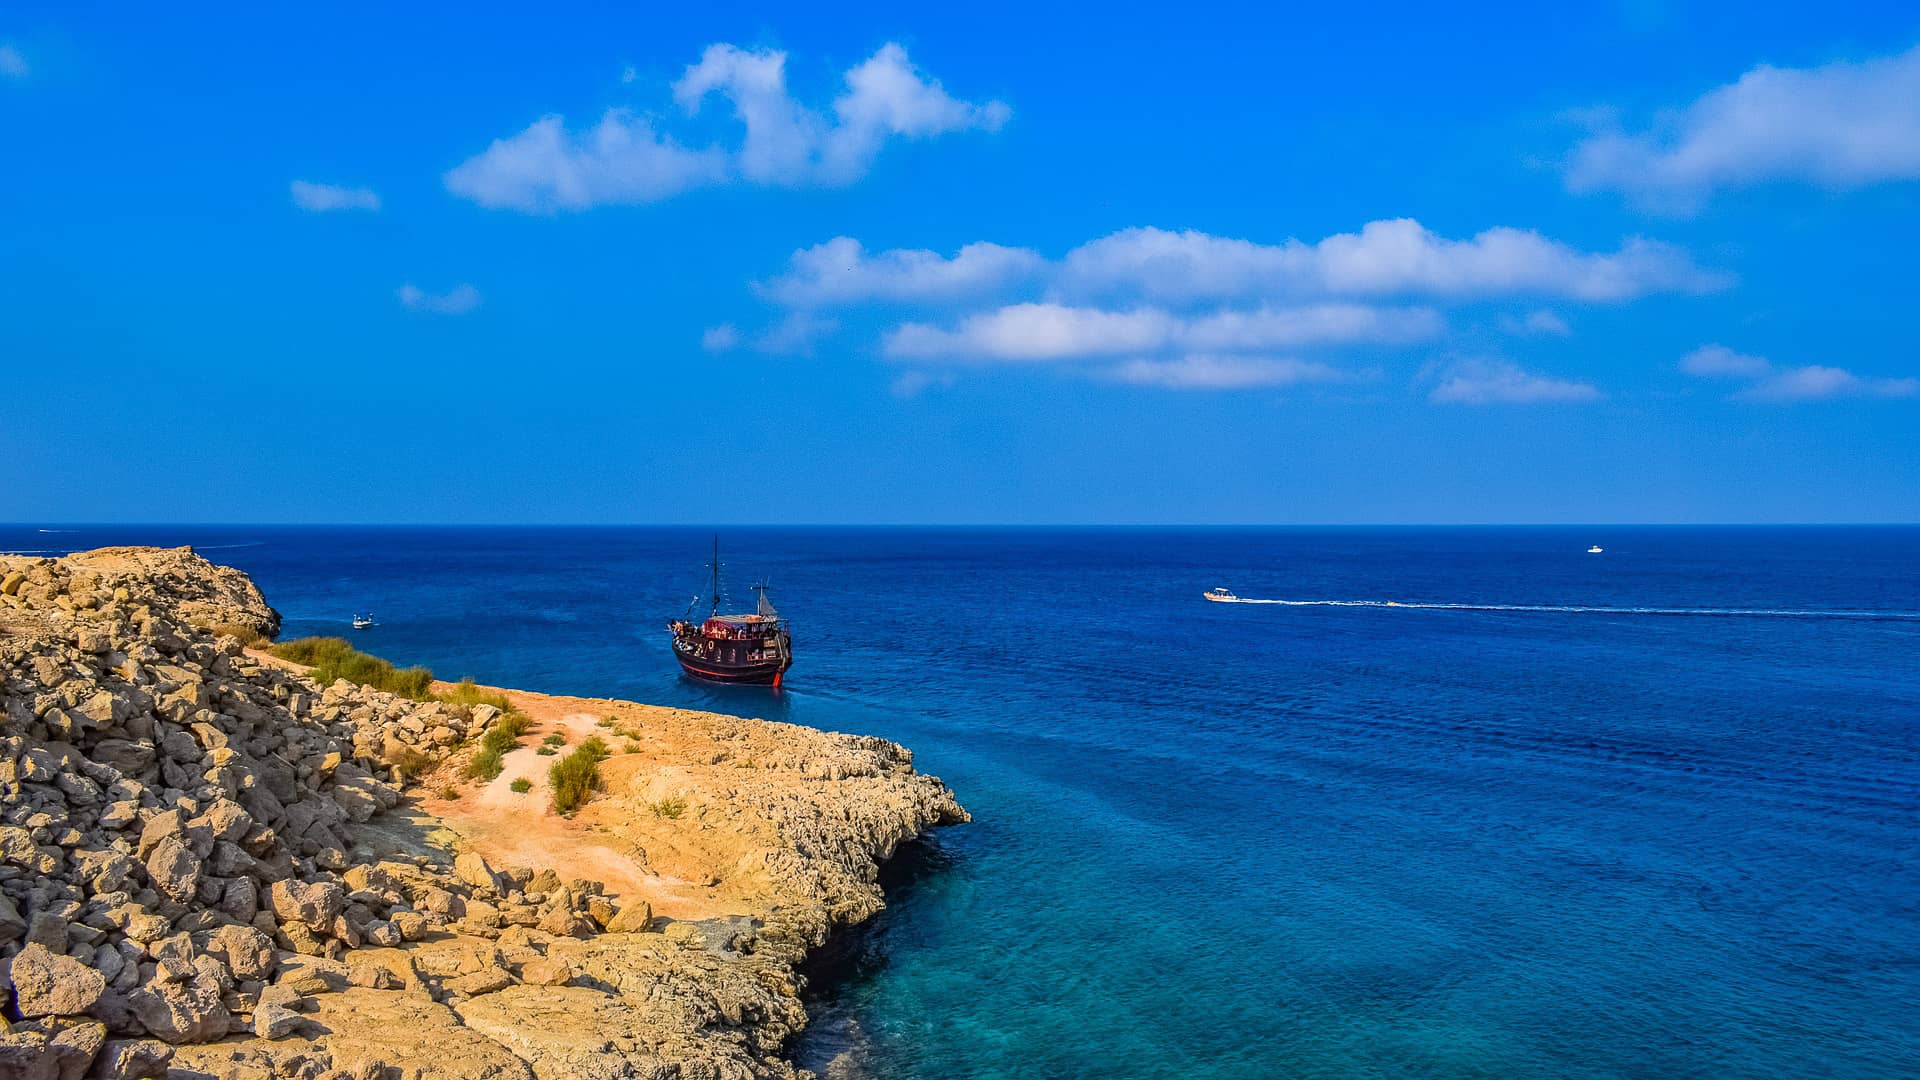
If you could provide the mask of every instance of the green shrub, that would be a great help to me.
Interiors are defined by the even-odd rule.
[[[558,750],[551,746],[543,745],[535,749],[538,756],[554,756],[558,754]]]
[[[531,781],[525,777],[516,779],[510,783],[510,789],[516,793],[527,793],[531,788]]]
[[[605,728],[615,726],[618,720],[613,716],[610,715],[596,721],[596,726]]]
[[[408,778],[419,778],[432,769],[433,763],[432,759],[424,753],[416,749],[402,745],[387,756],[387,763],[398,772]]]
[[[566,738],[564,734],[554,733],[546,736],[543,740],[545,745],[558,747],[565,744]]]
[[[607,744],[598,736],[591,736],[580,744],[579,752],[591,755],[596,762],[604,760],[611,755],[611,751]]]
[[[310,637],[275,645],[269,650],[272,655],[312,668],[311,677],[323,686],[340,679],[417,700],[429,700],[432,674],[425,666],[399,669],[387,661],[358,651],[345,639],[334,637]]]
[[[656,816],[667,819],[679,819],[684,813],[687,808],[687,803],[683,798],[671,797],[654,803],[652,809]]]
[[[600,784],[598,766],[605,756],[603,743],[598,753],[592,746],[598,739],[590,739],[573,752],[553,764],[549,772],[554,808],[560,813],[569,814],[587,801]]]
[[[254,627],[246,624],[231,622],[217,622],[205,628],[216,636],[230,635],[239,639],[244,646],[249,648],[270,643],[269,639]]]
[[[493,706],[505,712],[511,710],[512,706],[504,695],[481,690],[471,676],[466,676],[451,690],[439,695],[440,700],[453,704],[471,706],[484,704]]]
[[[460,797],[460,793],[458,789],[450,785],[442,788],[438,794],[441,799],[450,801],[456,800]]]
[[[490,781],[498,777],[503,769],[502,751],[484,746],[468,762],[465,768],[465,775],[475,780]]]

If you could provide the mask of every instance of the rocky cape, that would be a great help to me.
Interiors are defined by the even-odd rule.
[[[878,864],[928,828],[968,820],[943,783],[913,770],[909,751],[884,740],[617,701],[503,693],[535,725],[497,780],[464,780],[462,768],[485,733],[509,714],[494,705],[409,700],[339,680],[327,686],[243,642],[277,633],[279,618],[247,576],[181,549],[111,548],[51,560],[0,555],[0,1021],[0,1077],[444,1078],[450,1080],[805,1077],[782,1054],[805,1020],[796,965],[834,931],[879,911]],[[566,818],[549,807],[539,741],[565,746],[597,735],[613,745],[599,795]]]

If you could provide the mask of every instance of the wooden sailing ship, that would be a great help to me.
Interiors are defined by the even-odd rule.
[[[753,586],[758,598],[755,612],[743,614],[722,614],[721,567],[716,536],[712,561],[710,597],[696,596],[683,617],[668,623],[675,657],[688,676],[712,682],[780,687],[792,660],[791,634],[769,599],[767,584]],[[690,618],[703,599],[708,599],[709,615],[697,624]]]

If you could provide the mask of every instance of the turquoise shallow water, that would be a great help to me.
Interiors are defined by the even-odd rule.
[[[706,688],[678,677],[661,628],[699,587],[708,534],[696,530],[116,528],[57,534],[0,528],[0,549],[190,542],[256,576],[295,634],[342,632],[352,611],[372,607],[382,622],[361,643],[395,660],[511,685],[720,709],[897,738],[951,785],[978,819],[906,854],[888,871],[890,910],[818,961],[817,1020],[795,1052],[813,1067],[883,1077],[1652,1076],[1900,1076],[1920,1073],[1920,529],[730,530],[721,537],[739,584],[767,574],[796,630],[790,692]],[[1221,583],[1248,597],[1587,607],[1868,612],[1868,617],[1211,605],[1198,594]]]

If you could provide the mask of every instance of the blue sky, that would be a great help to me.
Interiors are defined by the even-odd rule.
[[[0,520],[37,521],[1260,523],[1913,521],[1920,518],[1920,354],[1912,328],[1920,220],[1920,12],[1907,5],[1671,5],[1639,0],[1541,16],[1537,5],[1152,8],[1046,12],[1033,5],[645,12],[618,5],[546,5],[537,19],[456,8],[399,13],[375,5],[179,17],[142,6],[8,4],[0,25]]]

